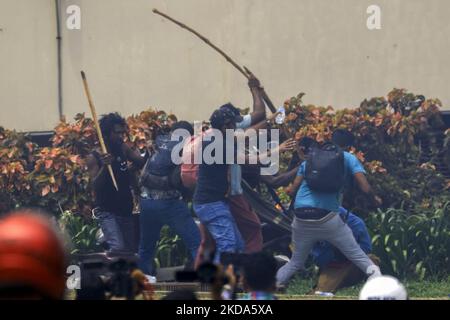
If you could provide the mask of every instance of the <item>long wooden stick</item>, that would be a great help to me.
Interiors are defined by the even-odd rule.
[[[262,97],[265,102],[266,102],[267,106],[270,110],[273,113],[277,112],[277,110],[273,104],[271,100],[267,95],[267,94],[262,86],[261,91]],[[248,69],[248,68],[244,66],[245,71],[250,75],[253,73]]]
[[[250,76],[247,69],[245,70],[241,67],[231,58],[222,50],[215,45],[208,39],[193,29],[189,27],[183,23],[179,21],[174,19],[166,14],[161,12],[156,9],[151,10],[156,14],[157,14],[171,21],[181,27],[196,35],[199,38],[219,53],[241,73],[248,79]],[[262,98],[266,103],[268,107],[274,114],[277,110],[263,88],[261,90]]]
[[[81,75],[84,86],[84,88],[88,101],[93,119],[97,132],[101,148],[103,153],[107,153],[106,145],[105,145],[103,137],[100,126],[98,120],[96,110],[91,96],[86,77],[84,71],[81,71]],[[108,165],[107,167],[112,180],[114,186],[117,191],[118,191],[118,186],[111,165]]]
[[[210,46],[220,54],[239,71],[248,79],[249,75],[233,60],[224,52],[219,48],[212,43],[211,44],[210,40],[200,34],[196,31],[184,24],[159,11],[156,9],[151,10],[156,14],[160,15],[176,24],[182,28],[183,28],[194,34],[203,41]]]

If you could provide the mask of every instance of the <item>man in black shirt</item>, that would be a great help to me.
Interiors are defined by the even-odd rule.
[[[216,252],[215,261],[218,262],[222,252],[241,252],[244,248],[244,243],[235,221],[230,211],[229,202],[227,196],[229,186],[228,177],[228,171],[230,164],[236,164],[238,158],[248,164],[250,156],[245,154],[245,150],[235,150],[234,130],[236,129],[236,122],[240,121],[239,116],[231,110],[224,108],[220,108],[214,112],[210,119],[212,130],[203,136],[203,155],[199,170],[196,189],[193,200],[194,209],[201,222],[208,230],[216,242]],[[295,142],[289,140],[272,150],[273,153],[289,150]],[[256,156],[260,161],[268,156],[267,152]],[[231,159],[227,157],[227,152],[230,154],[233,150]],[[211,159],[206,159],[210,152]]]
[[[137,168],[142,168],[147,159],[131,149],[128,145],[124,143],[124,137],[127,132],[127,125],[124,119],[117,113],[112,113],[101,117],[100,122],[101,131],[104,137],[106,146],[109,153],[105,154],[95,151],[87,157],[87,163],[95,198],[95,207],[93,210],[95,217],[99,219],[100,226],[105,237],[105,239],[110,251],[121,251],[136,252],[136,240],[138,236],[134,231],[134,221],[132,213],[133,207],[133,198],[131,188],[131,176],[128,166],[128,160]],[[118,190],[115,189],[107,167],[111,165],[118,186]]]
[[[201,222],[210,232],[216,243],[216,251],[215,262],[219,262],[220,254],[224,252],[238,252],[244,250],[244,244],[235,222],[231,214],[229,205],[226,200],[226,196],[228,189],[228,172],[229,164],[226,163],[226,153],[227,145],[225,137],[227,129],[235,130],[236,126],[237,115],[230,111],[225,109],[217,109],[210,118],[211,126],[214,130],[204,136],[202,144],[204,151],[220,138],[223,146],[222,155],[211,153],[211,155],[217,159],[212,163],[208,163],[204,156],[199,168],[197,184],[193,200],[194,209]],[[233,139],[228,143],[234,143]]]

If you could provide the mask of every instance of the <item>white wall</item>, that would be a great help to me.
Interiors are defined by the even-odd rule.
[[[57,95],[57,68],[55,10],[52,10],[53,1],[33,0],[0,0],[0,125],[10,129],[14,128],[22,130],[43,130],[51,128],[56,122],[58,118]]]
[[[248,106],[252,103],[245,79],[221,57],[192,35],[152,13],[151,9],[155,7],[197,29],[238,61],[251,69],[258,75],[275,104],[280,104],[287,98],[300,92],[306,92],[305,102],[338,107],[357,106],[364,98],[384,95],[394,87],[403,87],[426,96],[440,98],[448,110],[450,103],[450,93],[447,83],[450,77],[450,26],[448,20],[450,1],[444,0],[167,0],[61,0],[63,18],[67,17],[64,9],[71,4],[80,5],[82,10],[81,31],[63,29],[63,109],[69,119],[78,112],[89,112],[79,76],[81,68],[86,71],[98,112],[119,111],[125,115],[138,112],[149,106],[157,106],[188,120],[207,119],[215,107],[229,100],[240,106]],[[41,130],[53,128],[58,118],[56,75],[56,34],[54,0],[0,0],[0,75],[0,125],[23,130]],[[382,11],[382,30],[369,31],[366,26],[366,8],[371,4],[378,4]]]

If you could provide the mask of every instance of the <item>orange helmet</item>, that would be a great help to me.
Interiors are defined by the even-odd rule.
[[[64,246],[57,233],[48,219],[41,215],[29,210],[24,210],[9,215],[0,221],[0,285],[5,288],[20,286],[31,288],[44,297],[55,299],[62,299],[65,287],[65,253]]]

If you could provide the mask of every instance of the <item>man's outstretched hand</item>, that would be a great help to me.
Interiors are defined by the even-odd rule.
[[[295,148],[297,143],[294,139],[290,138],[282,143],[279,147],[280,154],[282,152],[291,151]]]
[[[244,67],[246,72],[247,73],[249,77],[248,80],[248,84],[250,88],[250,89],[257,88],[261,88],[261,86],[260,82],[251,71]]]
[[[250,89],[257,88],[261,88],[261,85],[259,80],[253,75],[252,74],[248,80],[248,84]]]
[[[105,166],[111,165],[113,160],[113,156],[111,154],[107,153],[104,153],[100,155],[100,160],[102,165]]]

